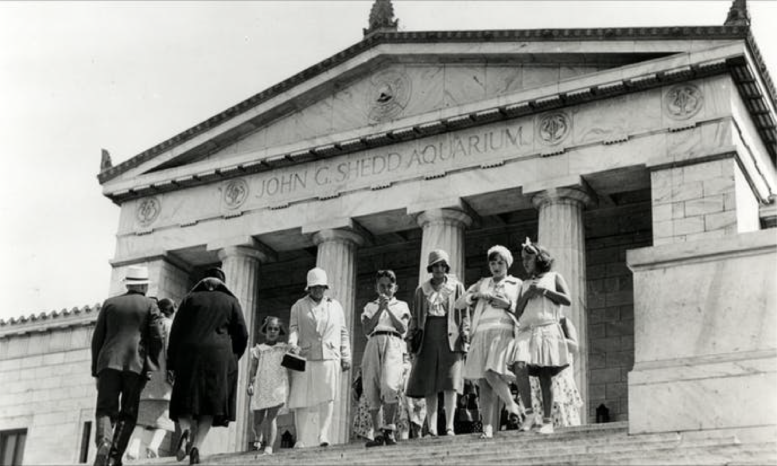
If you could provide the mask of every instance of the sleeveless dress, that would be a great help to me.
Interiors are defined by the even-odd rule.
[[[250,409],[255,411],[280,406],[287,402],[289,390],[289,383],[288,370],[280,364],[290,345],[284,343],[277,343],[271,346],[263,343],[256,346],[250,350],[251,358],[259,360],[254,381],[254,394],[251,398]]]
[[[550,367],[560,371],[571,363],[571,359],[564,334],[560,324],[561,314],[561,306],[544,296],[535,296],[528,301],[519,321],[519,328],[515,341],[514,362],[526,362],[530,375],[536,375],[540,367]],[[539,277],[534,277],[523,282],[521,293],[525,293],[532,284],[551,290],[556,290],[556,272],[547,272]]]

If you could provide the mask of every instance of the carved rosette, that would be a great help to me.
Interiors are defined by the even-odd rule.
[[[571,131],[571,120],[565,112],[559,111],[542,115],[538,118],[537,127],[537,137],[546,145],[558,145],[567,138]]]
[[[233,210],[238,208],[244,204],[248,197],[249,191],[249,187],[246,181],[242,178],[238,178],[230,181],[223,187],[222,198],[224,204],[227,209]]]
[[[398,70],[384,70],[374,75],[370,81],[370,87],[367,93],[367,109],[368,117],[372,120],[378,122],[386,121],[399,115],[408,104],[412,90],[412,86],[411,81],[405,73]]]
[[[702,92],[696,85],[685,83],[670,87],[664,97],[664,109],[667,116],[676,120],[685,120],[690,118],[697,114],[703,106],[704,101]]]
[[[161,202],[155,197],[149,197],[141,200],[137,207],[136,218],[140,226],[146,227],[152,224],[158,217],[161,210]]]

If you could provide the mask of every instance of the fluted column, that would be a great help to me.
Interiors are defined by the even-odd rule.
[[[354,326],[356,310],[355,306],[356,286],[356,262],[357,248],[365,241],[361,235],[351,230],[343,229],[323,229],[313,234],[313,241],[318,246],[317,255],[317,266],[325,270],[327,274],[330,289],[329,296],[339,301],[343,308],[347,327],[351,337],[350,342],[353,349],[353,337],[355,330]],[[349,441],[350,430],[351,380],[350,373],[346,373],[341,379],[339,397],[335,399],[330,441],[334,444],[345,443]]]
[[[554,258],[554,269],[564,277],[569,287],[572,304],[565,313],[577,328],[579,340],[580,350],[574,362],[574,377],[583,400],[582,419],[586,422],[588,418],[588,346],[586,280],[585,239],[583,212],[586,206],[593,202],[593,198],[584,189],[568,188],[554,188],[536,193],[532,199],[534,205],[539,210],[538,243],[548,249]]]
[[[218,250],[218,256],[222,263],[222,268],[226,277],[226,285],[238,299],[243,311],[245,321],[249,334],[249,349],[254,335],[254,317],[256,313],[256,294],[258,286],[260,263],[266,259],[265,254],[258,250],[248,246],[228,246]],[[248,437],[250,422],[249,402],[246,391],[247,382],[250,366],[250,359],[247,349],[239,363],[237,394],[236,422],[230,425],[226,451],[245,451],[250,443]]]
[[[422,237],[421,255],[419,269],[419,283],[426,281],[429,277],[427,270],[427,264],[428,254],[434,249],[443,249],[449,254],[451,262],[451,273],[456,275],[464,283],[465,261],[464,232],[465,228],[472,224],[472,218],[466,213],[459,210],[443,208],[426,210],[417,216],[417,221],[423,232]]]

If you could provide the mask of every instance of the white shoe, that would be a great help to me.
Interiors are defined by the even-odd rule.
[[[301,441],[297,441],[294,446],[293,448],[296,449],[305,448],[305,446]]]
[[[520,431],[526,432],[530,431],[535,425],[540,425],[539,421],[538,414],[534,413],[528,413],[525,418],[523,422],[520,427]]]
[[[273,448],[271,447],[265,447],[263,454],[266,455],[272,455],[273,453]]]
[[[541,425],[538,431],[541,434],[552,434],[554,433],[554,429],[553,424],[548,422]]]

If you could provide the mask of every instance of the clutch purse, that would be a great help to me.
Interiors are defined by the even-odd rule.
[[[281,366],[295,371],[304,372],[306,364],[306,359],[295,354],[291,353],[285,353],[282,359]]]

